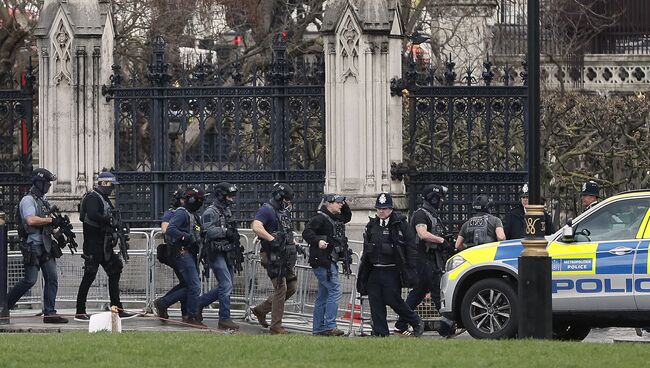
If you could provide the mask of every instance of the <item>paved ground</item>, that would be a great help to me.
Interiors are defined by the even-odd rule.
[[[56,332],[87,331],[88,323],[74,321],[71,316],[69,324],[53,325],[42,323],[42,317],[36,315],[36,311],[32,310],[12,310],[10,324],[0,325],[0,333],[19,333],[24,332],[39,333]],[[150,314],[122,321],[122,331],[142,331],[191,332],[206,331],[185,325],[180,320],[180,316],[172,313],[170,322],[162,323],[155,315]],[[631,342],[641,342],[650,343],[650,334],[644,333],[643,337],[638,337],[633,328],[609,328],[605,329],[594,329],[584,341],[594,343]],[[268,333],[268,329],[264,329],[254,320],[246,321],[241,310],[232,316],[240,326],[240,333],[251,334],[261,334]],[[295,333],[309,334],[311,329],[307,318],[296,316],[287,316],[285,320],[285,327]],[[207,312],[204,323],[209,327],[209,331],[219,333],[227,333],[217,329],[217,315]],[[441,339],[436,332],[425,332],[425,338]],[[61,315],[72,316],[75,310],[60,310]],[[463,340],[473,339],[465,332],[456,338]],[[349,325],[340,325],[338,327],[347,331]],[[358,326],[354,326],[354,334],[358,336]],[[92,313],[100,311],[88,311]],[[370,332],[366,328],[366,333]]]

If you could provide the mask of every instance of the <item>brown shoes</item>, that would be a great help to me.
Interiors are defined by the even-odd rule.
[[[218,328],[224,330],[239,330],[239,326],[230,319],[226,319],[228,320],[219,320],[218,324]]]
[[[267,328],[269,327],[269,324],[266,319],[266,315],[257,310],[255,309],[257,308],[252,308],[251,311],[255,316],[262,327]]]
[[[346,333],[345,332],[336,328],[333,328],[333,329],[320,332],[315,334],[315,335],[320,336],[342,336]]]
[[[282,327],[278,327],[276,328],[272,328],[269,330],[272,335],[278,335],[289,334],[289,332]]]

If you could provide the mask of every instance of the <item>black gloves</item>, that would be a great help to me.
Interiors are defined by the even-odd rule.
[[[62,224],[63,226],[63,219],[59,217],[57,217],[52,219],[51,226],[54,228],[59,228]]]

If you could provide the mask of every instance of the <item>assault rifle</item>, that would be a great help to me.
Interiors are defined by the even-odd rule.
[[[124,224],[121,218],[120,212],[118,210],[112,209],[109,215],[109,222],[104,243],[105,256],[110,254],[115,246],[119,245],[120,254],[124,260],[125,263],[128,263],[129,257],[128,252],[129,246],[128,241],[130,240],[129,236],[130,228],[128,224]]]
[[[73,231],[73,227],[70,222],[68,215],[62,215],[60,211],[56,205],[54,205],[49,209],[49,213],[53,219],[59,219],[61,224],[59,228],[59,233],[55,237],[55,239],[61,249],[67,245],[70,250],[71,254],[75,254],[77,250],[78,245],[76,242],[76,235]]]
[[[348,278],[352,273],[351,267],[352,261],[352,255],[353,253],[349,246],[347,237],[343,236],[344,237],[333,237],[332,239],[334,243],[334,248],[339,258],[342,263],[342,271],[344,275]]]
[[[237,222],[234,220],[228,223],[228,229],[234,229],[236,235],[227,240],[233,245],[233,250],[225,254],[233,266],[235,272],[239,274],[243,272],[244,253],[245,249],[241,244],[239,234],[237,231]]]

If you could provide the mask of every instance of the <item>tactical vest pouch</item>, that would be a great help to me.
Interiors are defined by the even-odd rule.
[[[171,267],[174,256],[176,251],[175,247],[166,243],[162,243],[157,246],[156,255],[159,262],[163,264],[167,265]]]
[[[36,254],[30,250],[29,246],[25,243],[21,242],[20,246],[19,246],[21,253],[23,257],[23,264],[26,266],[34,266],[38,264],[38,260]]]

